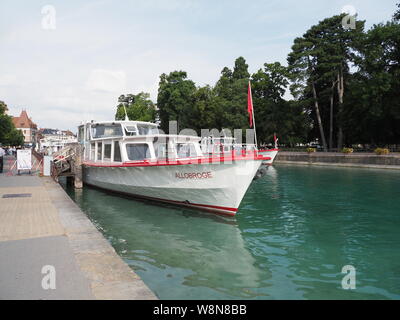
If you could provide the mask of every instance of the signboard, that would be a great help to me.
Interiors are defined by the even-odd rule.
[[[17,150],[17,170],[31,170],[32,168],[32,158],[31,149],[27,149],[25,150]]]
[[[44,156],[43,169],[43,175],[46,176],[50,176],[51,174],[51,162],[53,159],[53,157],[51,156]]]

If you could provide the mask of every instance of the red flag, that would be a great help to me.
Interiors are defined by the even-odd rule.
[[[248,91],[248,108],[249,117],[250,127],[254,126],[253,125],[253,104],[252,100],[251,85],[249,80]]]

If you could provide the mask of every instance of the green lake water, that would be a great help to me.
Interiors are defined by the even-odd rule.
[[[155,205],[122,197],[87,187],[76,191],[66,185],[68,193],[104,235],[122,258],[161,299],[400,299],[400,172],[389,170],[295,166],[278,165],[269,169],[266,176],[253,182],[243,200],[237,216],[232,218],[173,207]],[[352,265],[356,270],[356,289],[344,290],[341,284],[344,276],[341,272],[344,265]]]

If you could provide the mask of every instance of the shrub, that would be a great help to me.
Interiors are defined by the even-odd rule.
[[[310,147],[305,150],[309,153],[311,153],[316,152],[316,148],[310,148]]]
[[[385,148],[377,148],[374,150],[375,154],[380,155],[385,155],[389,154],[390,150],[389,152],[389,149]]]
[[[353,153],[354,149],[353,151],[353,148],[343,148],[342,151],[342,153]]]

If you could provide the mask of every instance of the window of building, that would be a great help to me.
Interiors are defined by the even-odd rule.
[[[127,155],[129,160],[138,161],[150,158],[150,152],[148,144],[128,144],[126,145]]]
[[[122,161],[121,156],[120,146],[118,141],[115,141],[114,144],[114,161],[119,162],[121,162]]]

